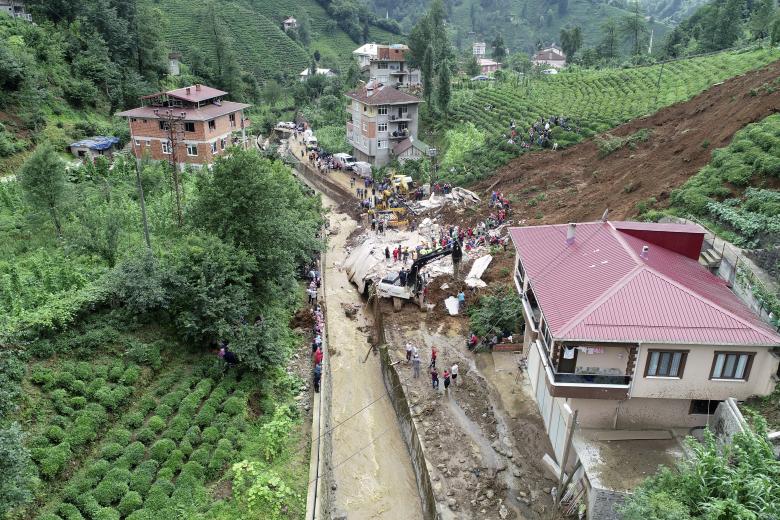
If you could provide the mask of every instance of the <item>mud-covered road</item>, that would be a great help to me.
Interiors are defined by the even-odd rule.
[[[332,443],[331,465],[336,488],[333,518],[418,520],[423,518],[417,486],[408,451],[403,439],[381,375],[378,356],[369,352],[370,317],[365,314],[362,299],[340,268],[346,257],[345,244],[358,223],[346,212],[353,204],[347,190],[324,177],[311,171],[301,172],[309,183],[323,195],[323,204],[332,212],[328,215],[330,234],[323,273],[325,280],[325,301],[332,387],[331,405]],[[345,315],[343,305],[355,305],[361,308],[352,319]],[[291,148],[300,157],[300,144],[294,143]]]

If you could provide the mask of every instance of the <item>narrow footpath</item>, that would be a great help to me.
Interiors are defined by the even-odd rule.
[[[335,484],[332,519],[346,518],[351,520],[386,519],[418,520],[423,518],[419,494],[408,451],[401,434],[394,410],[388,400],[380,370],[379,357],[370,351],[369,336],[371,328],[371,318],[365,314],[362,299],[340,268],[346,257],[345,244],[358,223],[348,214],[339,212],[339,204],[350,198],[346,189],[328,182],[311,171],[303,174],[323,195],[323,204],[333,212],[328,215],[331,230],[323,273],[325,283],[324,300],[326,314],[332,389],[331,408],[332,440],[332,465]],[[352,319],[345,315],[344,306],[358,305],[360,309]],[[301,144],[291,142],[291,152],[300,157]]]

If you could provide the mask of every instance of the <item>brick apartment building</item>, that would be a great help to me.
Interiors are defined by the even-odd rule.
[[[421,99],[376,81],[371,81],[344,95],[351,100],[347,110],[347,140],[353,147],[353,154],[358,160],[368,162],[377,167],[383,166],[392,160],[394,148],[403,141],[417,138],[419,106]]]
[[[129,119],[132,151],[137,158],[147,156],[154,160],[175,160],[176,164],[199,166],[212,164],[215,158],[233,144],[246,144],[245,132],[249,122],[244,116],[244,110],[252,105],[222,100],[228,93],[201,84],[142,97],[143,106],[116,114]]]
[[[419,69],[409,67],[406,60],[409,47],[402,44],[385,45],[372,43],[368,43],[353,51],[363,72],[368,72],[369,79],[388,85],[399,87],[419,86],[421,82],[421,74]]]

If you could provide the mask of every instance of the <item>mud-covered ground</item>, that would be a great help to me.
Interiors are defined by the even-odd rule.
[[[554,484],[541,468],[541,457],[551,451],[542,422],[531,397],[523,389],[523,380],[518,376],[516,355],[512,353],[474,354],[465,348],[465,319],[456,317],[444,317],[430,321],[414,306],[406,304],[401,312],[394,313],[389,305],[384,308],[386,334],[392,355],[398,362],[395,366],[406,383],[405,390],[410,401],[427,458],[431,464],[434,489],[444,519],[495,518],[535,519],[549,513],[551,504],[550,489]],[[458,362],[460,373],[457,381],[446,392],[441,381],[439,390],[432,389],[428,366],[432,346],[438,349],[437,366],[440,372]],[[419,348],[423,366],[419,380],[414,378],[412,368],[405,360],[405,345],[409,340]]]

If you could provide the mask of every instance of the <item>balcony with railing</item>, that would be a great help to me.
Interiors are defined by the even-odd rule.
[[[637,345],[591,344],[583,345],[556,341],[551,351],[541,333],[535,343],[546,369],[548,389],[551,395],[557,397],[609,399],[625,399],[628,395],[635,368],[637,352]],[[546,328],[543,323],[541,328]]]

